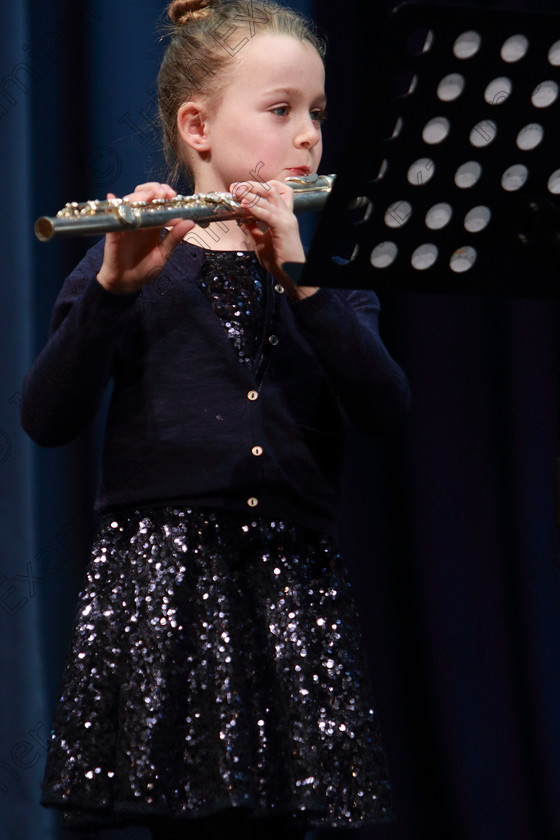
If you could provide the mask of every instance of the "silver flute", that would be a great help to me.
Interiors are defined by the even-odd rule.
[[[175,219],[190,219],[203,226],[215,221],[238,220],[251,217],[251,208],[241,204],[231,193],[211,192],[186,196],[178,195],[171,199],[132,202],[121,198],[88,201],[83,203],[70,202],[53,217],[43,216],[36,220],[34,231],[38,239],[44,242],[56,237],[66,237],[84,235],[101,235],[106,233],[164,226]],[[322,209],[331,191],[335,175],[313,175],[290,177],[284,181],[294,190],[294,213]]]

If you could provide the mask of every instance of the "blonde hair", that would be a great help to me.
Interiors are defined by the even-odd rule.
[[[299,12],[268,0],[173,0],[166,10],[171,23],[166,27],[170,39],[163,58],[158,77],[158,107],[165,157],[170,168],[169,181],[176,184],[182,169],[190,179],[192,174],[181,146],[177,125],[177,114],[180,106],[194,96],[202,97],[210,107],[216,106],[227,70],[235,62],[237,53],[258,31],[285,34],[312,45],[323,59],[326,51],[326,41],[318,35],[312,23]]]

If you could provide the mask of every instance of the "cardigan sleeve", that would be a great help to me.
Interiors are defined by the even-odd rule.
[[[102,241],[90,250],[65,282],[55,304],[51,321],[49,340],[25,378],[22,391],[21,422],[24,429],[35,442],[44,446],[56,446],[72,440],[96,414],[111,376],[115,350],[133,310],[137,294],[117,295],[106,291],[96,279],[102,260]]]
[[[368,433],[386,432],[399,425],[404,419],[410,406],[410,388],[406,375],[387,350],[380,336],[378,320],[380,306],[376,293],[365,290],[333,290],[324,288],[307,298],[291,303],[299,328],[313,350],[345,415],[359,428]]]

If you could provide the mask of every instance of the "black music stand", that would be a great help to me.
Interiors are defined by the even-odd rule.
[[[556,298],[560,291],[560,130],[560,15],[441,5],[403,4],[392,13],[372,65],[366,96],[369,107],[361,110],[332,190],[315,232],[305,268],[293,274],[298,283],[344,288]],[[368,198],[366,208],[348,209],[360,195]],[[334,259],[342,255],[350,259],[345,265]]]

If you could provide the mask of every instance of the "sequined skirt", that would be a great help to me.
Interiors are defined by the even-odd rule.
[[[113,826],[148,822],[153,818],[193,819],[233,807],[246,808],[254,816],[294,815],[303,826],[355,826],[390,818],[390,787],[377,717],[373,709],[356,614],[347,576],[333,539],[291,524],[242,517],[225,512],[156,507],[105,519],[96,540],[82,592],[49,746],[41,803],[61,809],[67,827]]]

